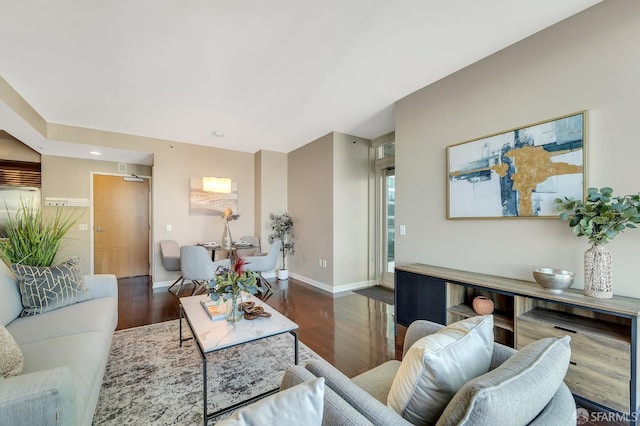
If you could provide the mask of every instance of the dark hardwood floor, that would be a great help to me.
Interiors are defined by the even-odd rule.
[[[399,325],[397,337],[394,328],[394,306],[350,292],[339,295],[332,295],[290,278],[287,289],[280,289],[277,281],[272,281],[273,293],[265,302],[299,325],[299,337],[302,342],[349,377],[357,375],[390,359],[401,359],[405,328]],[[117,329],[125,329],[179,318],[179,300],[164,288],[153,290],[148,276],[118,279],[119,297],[119,319]],[[625,425],[629,422],[602,421],[598,414],[589,413],[588,421],[580,424],[587,426]],[[182,295],[189,296],[193,287],[183,287]]]
[[[265,300],[268,304],[295,322],[299,325],[299,337],[302,342],[349,377],[354,376],[388,360],[401,358],[402,344],[404,328],[400,327],[398,339],[395,335],[393,306],[351,292],[341,295],[333,295],[319,290],[293,279],[288,279],[288,289],[280,289],[279,282],[273,281],[273,293]],[[153,290],[148,276],[119,279],[119,313],[118,330],[180,318],[178,299],[164,288]],[[182,295],[190,295],[192,286],[182,288]]]

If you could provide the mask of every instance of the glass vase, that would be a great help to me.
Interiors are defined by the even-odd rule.
[[[229,222],[225,220],[225,225],[223,234],[222,239],[222,248],[226,250],[231,250],[232,246],[232,239],[230,231]]]
[[[226,318],[228,322],[234,323],[239,321],[243,318],[243,313],[239,305],[240,299],[240,295],[236,296],[232,296],[227,303],[227,313]]]
[[[584,293],[588,296],[599,298],[613,298],[612,285],[612,258],[611,253],[600,244],[594,244],[584,253]]]

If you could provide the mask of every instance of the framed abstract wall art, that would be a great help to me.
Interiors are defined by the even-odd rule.
[[[584,170],[585,158],[586,110],[447,147],[447,219],[454,219],[541,217],[558,217],[554,199],[563,197],[584,198],[585,185]]]
[[[221,216],[227,207],[231,208],[235,214],[238,210],[238,191],[236,182],[231,182],[231,192],[227,193],[208,191],[203,190],[203,178],[190,178],[189,183],[189,215],[210,215]]]

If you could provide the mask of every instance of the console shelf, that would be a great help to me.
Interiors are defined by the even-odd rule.
[[[616,296],[612,299],[599,299],[586,296],[581,290],[569,289],[561,293],[547,291],[534,282],[420,264],[396,266],[395,280],[396,306],[396,322],[405,327],[418,318],[445,324],[476,315],[471,306],[474,297],[482,295],[494,301],[494,334],[496,341],[517,348],[545,337],[570,335],[572,355],[565,381],[576,397],[585,405],[598,409],[604,408],[624,413],[636,413],[640,407],[638,376],[638,319],[640,315],[640,299]]]
[[[496,311],[494,311],[494,326],[512,332],[514,331],[514,325],[513,320],[506,315]],[[448,311],[453,314],[461,317],[466,318],[472,317],[477,315],[474,311],[472,307],[465,304],[461,304],[447,308]]]

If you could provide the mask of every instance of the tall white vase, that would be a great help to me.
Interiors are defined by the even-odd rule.
[[[584,293],[588,296],[599,298],[613,298],[612,283],[612,258],[611,253],[600,244],[593,244],[591,248],[586,251],[584,255]]]

